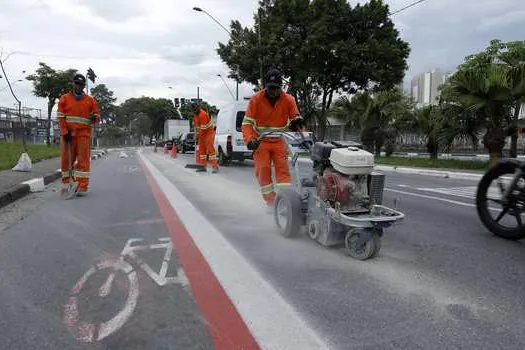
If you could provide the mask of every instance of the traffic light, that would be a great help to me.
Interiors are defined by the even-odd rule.
[[[174,102],[175,106],[178,106],[176,107],[180,106],[180,99],[178,98],[174,98]]]
[[[94,71],[93,71],[90,67],[87,72],[87,78],[94,83],[95,83],[96,75]]]
[[[179,99],[181,100],[181,104],[183,107],[186,103],[186,99],[184,98]]]

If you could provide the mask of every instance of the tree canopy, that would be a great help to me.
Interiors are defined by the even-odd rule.
[[[99,84],[91,89],[91,94],[95,99],[99,105],[101,110],[101,117],[102,123],[110,123],[114,121],[116,117],[116,108],[115,103],[118,99],[114,95],[113,91],[109,90],[105,84]]]
[[[32,82],[33,86],[33,94],[38,97],[47,98],[47,108],[48,120],[50,124],[52,111],[57,101],[61,95],[69,90],[71,81],[77,70],[73,69],[63,70],[56,70],[45,63],[41,62],[40,61],[39,66],[34,74],[29,75],[26,79]],[[46,137],[48,146],[50,143],[50,131],[48,127],[48,129]]]
[[[379,0],[372,0],[365,4],[353,7],[345,0],[297,0],[293,1],[277,0],[261,0],[254,21],[253,27],[243,27],[237,20],[231,23],[231,35],[228,43],[219,43],[218,52],[221,58],[230,67],[230,77],[260,86],[260,76],[271,67],[279,68],[287,78],[288,91],[296,98],[302,113],[307,121],[320,126],[320,138],[323,138],[326,124],[326,115],[335,93],[342,92],[354,93],[358,90],[387,90],[402,81],[407,67],[406,60],[410,51],[408,44],[399,38],[399,34],[389,16],[388,6]]]

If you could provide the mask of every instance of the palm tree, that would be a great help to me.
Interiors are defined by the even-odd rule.
[[[355,128],[360,130],[361,141],[365,150],[374,153],[379,156],[382,148],[386,141],[396,137],[395,120],[404,116],[411,108],[409,100],[398,91],[380,91],[376,93],[363,92],[358,93],[350,100],[346,97],[340,98],[335,104],[333,114],[336,118],[346,121],[348,126]]]
[[[441,140],[440,135],[444,122],[444,117],[439,107],[433,106],[427,106],[415,112],[415,123],[416,121],[418,131],[426,137],[426,145],[427,151],[430,155],[431,159],[438,159],[438,153],[441,147]]]
[[[462,108],[472,116],[478,126],[484,126],[486,131],[483,140],[484,144],[488,151],[490,156],[490,165],[494,164],[501,158],[503,149],[508,131],[509,113],[512,100],[511,87],[511,75],[508,67],[503,65],[494,64],[484,68],[460,69],[449,79],[448,96],[449,101]]]

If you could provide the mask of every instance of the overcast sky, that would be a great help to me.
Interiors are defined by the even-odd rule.
[[[116,94],[119,103],[130,97],[147,96],[172,98],[176,96],[195,97],[200,85],[201,97],[220,106],[232,98],[217,74],[227,75],[228,70],[216,53],[217,41],[227,42],[228,34],[204,14],[192,11],[193,6],[203,7],[227,27],[231,19],[238,19],[244,25],[251,24],[257,5],[257,0],[137,0],[0,0],[0,48],[6,53],[21,51],[10,56],[5,63],[10,80],[15,81],[34,71],[41,60],[58,69],[75,68],[84,73],[91,66],[98,76],[98,82],[106,84]],[[403,39],[410,43],[412,49],[406,81],[419,72],[434,68],[453,69],[466,55],[483,49],[492,38],[499,38],[505,41],[525,39],[525,0],[427,0],[393,17]],[[22,81],[13,86],[25,106],[45,109],[45,100],[32,96],[30,82]],[[0,106],[12,106],[14,102],[6,87],[5,79],[0,79]],[[414,1],[413,0],[387,0],[392,12]],[[250,95],[250,85],[241,85],[240,96]],[[235,88],[233,81],[227,81],[231,88]]]

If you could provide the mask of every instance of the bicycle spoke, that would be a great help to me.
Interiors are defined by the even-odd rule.
[[[505,204],[504,200],[500,199],[492,198],[487,198],[486,197],[487,201],[491,201],[498,204],[503,205]]]
[[[504,181],[500,178],[498,178],[498,186],[500,190],[501,194],[504,194],[505,190],[503,182]]]
[[[499,222],[505,215],[506,214],[509,212],[509,207],[507,206],[508,207],[504,207],[502,211],[500,213],[496,219],[496,222],[499,223]]]
[[[515,208],[514,209],[514,215],[518,224],[519,228],[520,227],[524,226],[522,225],[521,212]]]

